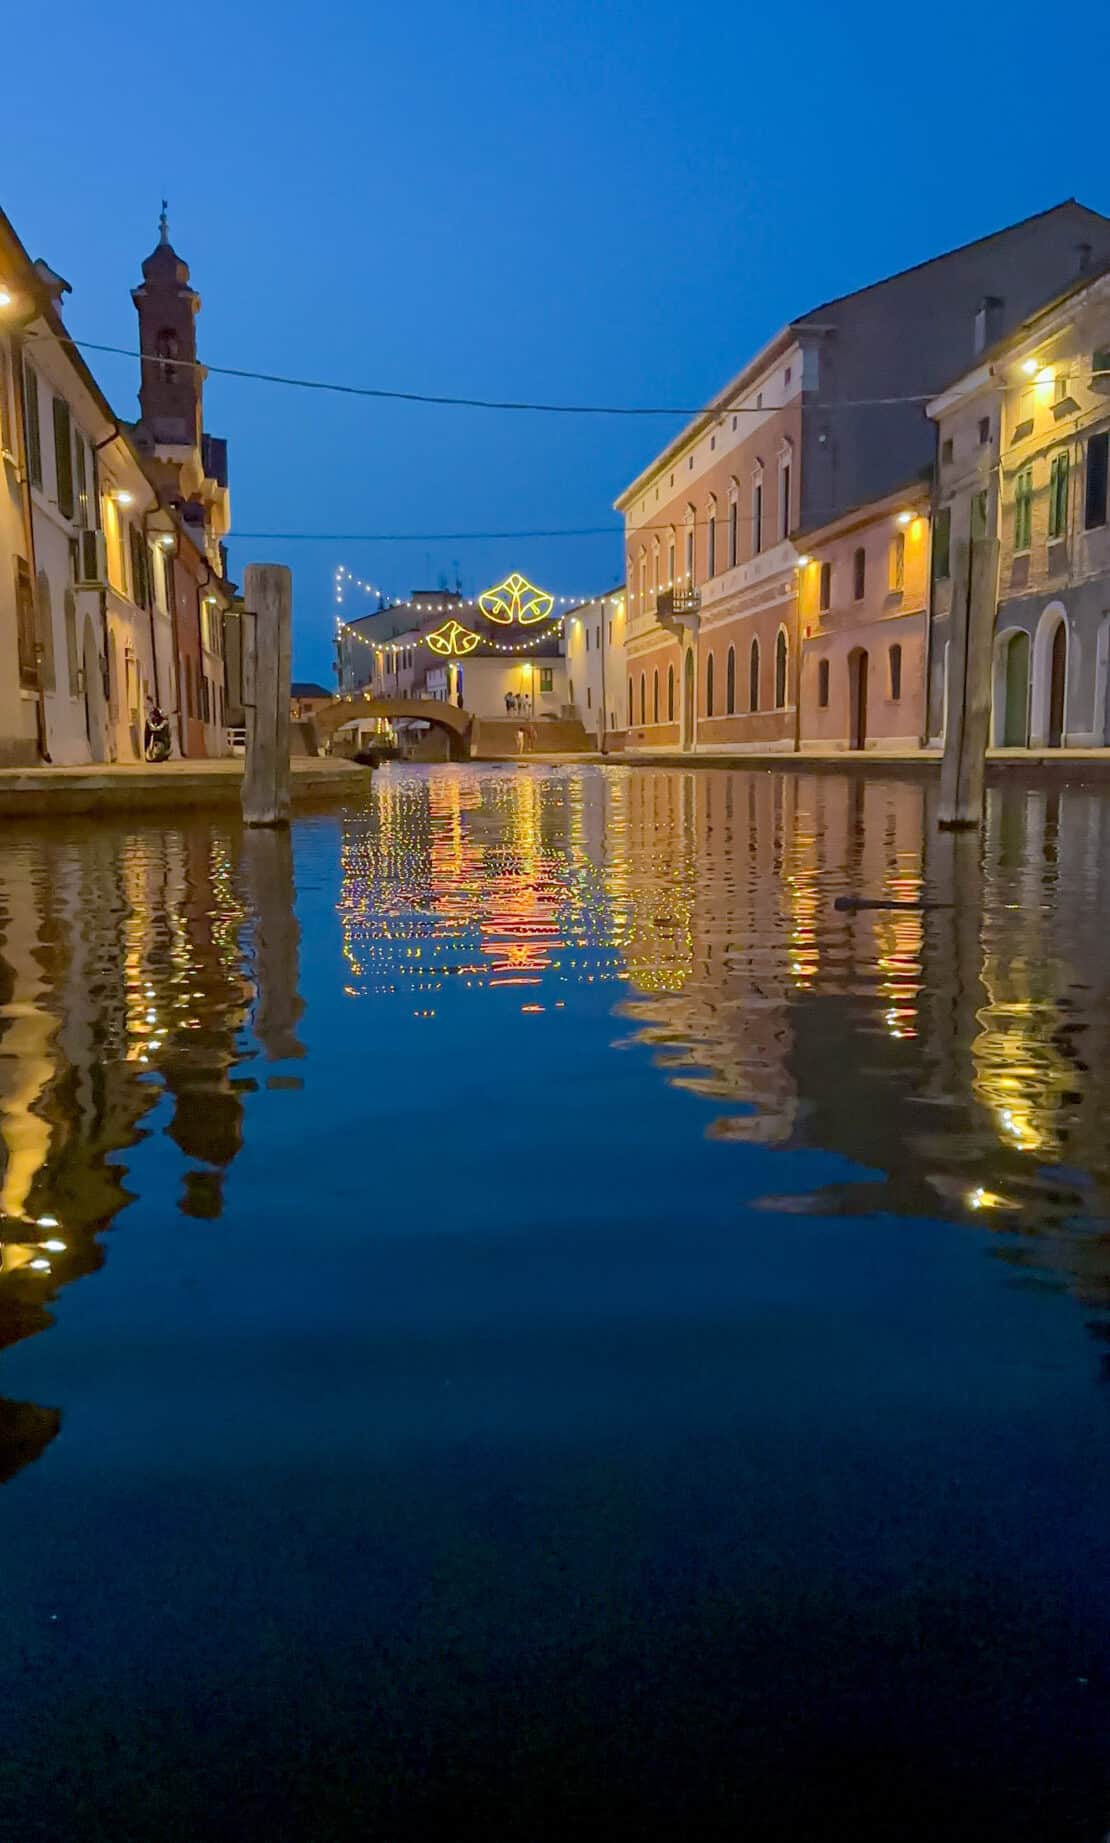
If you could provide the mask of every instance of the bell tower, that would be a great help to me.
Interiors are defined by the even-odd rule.
[[[190,284],[190,270],[169,242],[166,200],[162,201],[159,242],[142,265],[143,282],[131,292],[138,314],[142,359],[139,397],[142,425],[155,448],[201,449],[203,369],[196,364],[196,316],[202,303]]]

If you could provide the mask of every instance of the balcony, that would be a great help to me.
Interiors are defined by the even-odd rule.
[[[656,618],[659,624],[672,633],[679,634],[684,630],[696,631],[700,615],[701,603],[701,591],[695,587],[668,589],[659,593],[656,610]]]

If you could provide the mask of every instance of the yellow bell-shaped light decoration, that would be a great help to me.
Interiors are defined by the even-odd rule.
[[[538,588],[517,572],[513,572],[501,583],[483,592],[478,599],[480,608],[487,618],[502,625],[529,625],[547,618],[554,608],[554,595]]]
[[[479,644],[479,635],[467,629],[453,617],[438,629],[425,635],[427,645],[432,652],[445,657],[465,657]]]

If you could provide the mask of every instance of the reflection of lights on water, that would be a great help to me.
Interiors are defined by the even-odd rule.
[[[969,1208],[976,1211],[987,1209],[1007,1209],[1013,1207],[1005,1197],[982,1186],[978,1185],[968,1193],[966,1200]]]

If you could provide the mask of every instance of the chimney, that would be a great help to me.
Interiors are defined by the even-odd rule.
[[[994,343],[1000,337],[1002,330],[1002,315],[1004,303],[1000,297],[986,296],[981,301],[975,315],[974,330],[974,352],[977,356]]]

